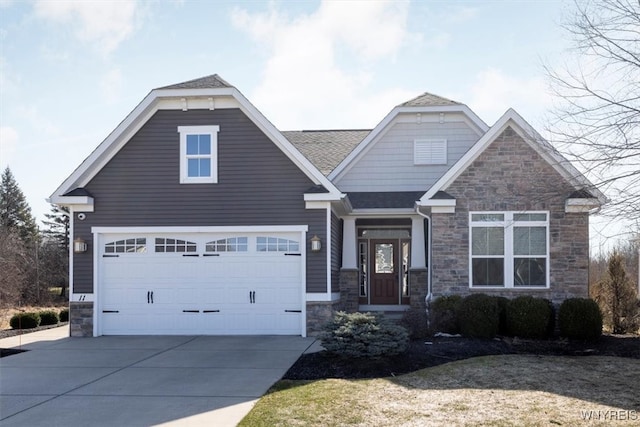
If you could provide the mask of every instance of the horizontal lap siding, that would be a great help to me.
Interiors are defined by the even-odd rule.
[[[210,226],[295,225],[309,225],[309,235],[316,234],[326,242],[326,212],[321,210],[306,210],[302,194],[314,184],[239,109],[225,109],[221,110],[158,111],[85,187],[95,198],[95,212],[88,213],[85,221],[75,221],[75,235],[91,241],[91,226]],[[179,184],[179,141],[178,126],[190,126],[195,125],[218,125],[218,184]],[[307,292],[326,292],[326,255],[318,254],[307,259]],[[74,275],[74,292],[92,292],[92,256],[88,253],[75,256]]]
[[[464,121],[439,123],[435,122],[421,123],[395,123],[375,144],[344,176],[337,180],[338,187],[343,191],[425,191],[439,179],[477,141],[479,137]],[[447,165],[414,165],[414,139],[447,139]]]
[[[342,252],[342,235],[343,231],[342,220],[332,213],[331,218],[331,244],[332,248],[331,255],[331,292],[339,292],[339,275],[341,266]]]

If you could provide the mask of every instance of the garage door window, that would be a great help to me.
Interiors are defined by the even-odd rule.
[[[106,253],[141,253],[146,252],[146,238],[130,238],[132,239],[121,240],[110,242],[105,244],[104,251]]]
[[[181,253],[188,252],[196,252],[197,248],[196,243],[179,239],[161,238],[155,238],[155,253],[173,253],[177,252]]]
[[[248,252],[248,237],[233,237],[229,238],[221,239],[209,242],[206,243],[205,248],[206,252]]]
[[[259,252],[299,252],[299,242],[292,240],[285,239],[281,238],[271,237],[257,237],[256,244],[256,250]]]

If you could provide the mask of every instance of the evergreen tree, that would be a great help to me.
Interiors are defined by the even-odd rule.
[[[23,193],[19,187],[8,166],[2,174],[0,184],[0,227],[15,231],[24,242],[28,244],[33,243],[37,239],[38,233],[38,229],[30,208]]]
[[[52,203],[51,212],[44,216],[48,219],[42,222],[47,228],[42,232],[49,240],[56,243],[61,248],[68,251],[69,237],[69,210],[67,207],[63,207],[53,204]]]

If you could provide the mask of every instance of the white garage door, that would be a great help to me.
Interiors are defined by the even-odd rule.
[[[272,334],[302,335],[303,256],[301,250],[301,233],[191,233],[175,234],[147,233],[143,234],[105,234],[100,236],[98,313],[100,335],[146,335],[151,334],[184,335]]]

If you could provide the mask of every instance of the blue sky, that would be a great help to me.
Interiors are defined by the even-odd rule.
[[[509,107],[513,107],[541,132],[545,116],[553,101],[548,90],[542,64],[562,64],[569,42],[559,24],[571,11],[571,2],[561,1],[200,1],[0,1],[0,168],[9,165],[38,219],[51,209],[45,199],[153,88],[217,73],[239,89],[280,130],[374,127],[395,105],[428,91],[465,103],[490,125]]]

